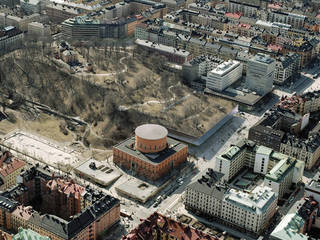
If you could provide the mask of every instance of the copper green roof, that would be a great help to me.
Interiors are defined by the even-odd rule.
[[[300,217],[297,213],[293,213],[291,214],[287,214],[281,221],[270,235],[270,239],[289,240],[307,240],[309,237],[303,234],[299,232],[303,227],[305,222],[302,217]]]
[[[292,158],[286,158],[288,159],[284,159],[279,162],[267,173],[265,177],[270,180],[277,182],[281,181],[284,178],[291,168],[293,168],[296,162],[296,159]]]
[[[12,240],[50,240],[50,238],[46,236],[43,236],[38,233],[33,231],[34,230],[28,229],[24,229],[20,227],[18,232],[17,234],[13,236]]]

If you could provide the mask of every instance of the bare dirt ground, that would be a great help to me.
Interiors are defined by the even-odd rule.
[[[45,114],[40,114],[36,120],[31,119],[29,120],[26,119],[21,112],[11,110],[7,110],[6,113],[12,114],[16,117],[16,121],[12,122],[7,119],[0,121],[0,131],[3,136],[17,129],[19,129],[49,138],[61,143],[68,143],[74,140],[72,134],[65,135],[60,131],[59,124],[64,121],[58,118]]]
[[[18,127],[53,139],[59,142],[72,142],[80,147],[89,147],[91,154],[99,154],[105,157],[105,153],[99,151],[107,149],[131,135],[137,126],[144,123],[157,123],[196,136],[201,136],[234,108],[234,104],[226,100],[215,97],[210,97],[195,93],[190,89],[181,83],[181,78],[175,74],[154,69],[142,62],[131,53],[126,54],[122,52],[115,53],[104,50],[102,56],[99,49],[92,49],[88,51],[80,50],[88,62],[93,61],[96,68],[101,67],[102,71],[117,71],[117,74],[107,75],[93,74],[89,75],[73,74],[68,73],[68,66],[57,64],[52,55],[53,49],[44,47],[41,52],[37,46],[17,51],[0,59],[0,79],[4,88],[0,91],[15,91],[24,98],[46,105],[55,110],[66,115],[79,118],[87,123],[87,127],[81,129],[75,128],[65,129],[65,121],[51,116],[42,114],[34,120],[28,120],[22,115],[17,114],[16,123],[10,123],[5,120],[0,123],[0,131],[5,133]],[[157,62],[157,57],[151,57]]]

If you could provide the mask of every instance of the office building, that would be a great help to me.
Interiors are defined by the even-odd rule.
[[[113,160],[115,164],[129,171],[134,175],[138,175],[146,178],[149,180],[155,181],[170,174],[173,170],[178,168],[183,163],[187,160],[188,149],[187,145],[166,136],[168,133],[167,129],[159,125],[153,124],[145,124],[136,128],[135,133],[135,137],[126,140],[113,147]]]
[[[216,172],[209,168],[206,173],[201,176],[196,180],[189,184],[186,189],[184,202],[186,209],[210,217],[212,217],[217,221],[221,222],[226,225],[237,228],[244,229],[249,232],[257,234],[261,233],[268,225],[273,215],[275,214],[277,205],[277,195],[268,187],[256,187],[249,193],[231,188],[222,181],[223,174]]]
[[[0,30],[0,37],[1,35],[0,42],[0,55],[2,55],[19,48],[22,46],[22,41],[24,36],[22,32],[18,29],[17,28],[12,26],[8,26]]]
[[[240,142],[232,146],[223,153],[217,157],[217,159],[214,170],[222,174],[225,181],[230,182],[238,175],[241,170],[245,169],[250,169],[255,173],[264,175],[264,185],[272,188],[280,199],[288,190],[291,185],[299,183],[302,179],[304,167],[304,162],[298,161],[294,158],[288,156],[278,152],[273,151],[272,149],[254,144],[252,141],[240,141]]]
[[[306,20],[306,16],[293,13],[287,13],[276,10],[274,11],[269,11],[268,14],[267,20],[271,22],[275,22],[288,24],[295,28],[299,29],[303,28],[305,20]]]
[[[301,181],[302,179],[304,167],[304,162],[300,161],[298,161],[295,159],[290,158],[286,157],[288,158],[284,158],[277,163],[265,176],[264,183],[265,186],[271,187],[274,192],[277,193],[279,198],[280,198],[286,193],[293,183],[297,183]]]
[[[213,90],[222,91],[238,80],[242,77],[243,65],[238,61],[233,60],[229,60],[219,65],[207,73],[207,74],[208,75],[203,77],[206,83],[206,87]]]
[[[247,88],[261,95],[264,95],[272,91],[274,78],[275,64],[275,60],[270,57],[270,56],[262,54],[257,54],[257,55],[248,61],[246,70],[247,74],[246,79],[246,84]]]
[[[187,62],[182,65],[182,71],[183,77],[192,88],[201,89],[205,88],[205,80],[201,77],[204,76],[213,69],[220,64],[224,62],[223,60],[217,57],[215,57],[211,55],[202,55],[192,59],[192,60]]]

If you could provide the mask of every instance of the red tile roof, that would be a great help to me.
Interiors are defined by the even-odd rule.
[[[236,19],[241,19],[239,18],[243,15],[240,13],[233,13],[229,12],[224,15],[227,17],[228,17]]]
[[[19,218],[23,218],[25,220],[29,220],[32,215],[34,211],[31,206],[23,206],[21,205],[17,207],[12,213],[12,215],[19,217]]]
[[[251,25],[250,24],[246,24],[240,23],[239,22],[238,27],[249,29],[250,29]]]
[[[3,153],[3,154],[0,159],[0,175],[3,177],[5,177],[9,175],[15,171],[21,168],[27,164],[23,161],[11,156],[11,153],[7,152]],[[2,167],[1,165],[2,163]]]
[[[217,238],[211,236],[181,223],[174,220],[166,217],[156,212],[151,215],[148,219],[144,220],[138,227],[134,229],[128,234],[121,239],[124,240],[129,240],[148,239],[152,239],[152,232],[155,230],[161,231],[160,232],[169,234],[174,237],[178,239],[191,240],[217,240]]]
[[[282,4],[281,6],[281,4],[274,3],[272,4],[268,4],[268,8],[277,9],[281,9]]]
[[[55,190],[57,189],[67,195],[71,195],[70,194],[74,195],[77,199],[85,192],[85,188],[77,184],[72,181],[70,181],[63,179],[59,178],[55,178],[47,182],[47,188],[48,186],[51,190]]]
[[[269,49],[273,51],[283,50],[281,49],[284,48],[280,45],[274,45],[270,44],[269,46],[268,44],[268,49]]]

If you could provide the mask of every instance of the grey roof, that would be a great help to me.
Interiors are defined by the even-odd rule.
[[[200,174],[196,180],[189,184],[187,188],[199,192],[203,193],[207,195],[213,196],[218,199],[222,200],[227,189],[227,186],[222,183],[221,180],[224,175],[224,174],[217,172],[213,171],[213,169],[209,168],[206,173]]]
[[[37,211],[30,217],[29,222],[44,229],[57,235],[62,238],[67,240],[71,239],[94,221],[103,214],[110,210],[114,205],[119,204],[119,200],[112,197],[108,195],[106,195],[94,203],[79,214],[69,222],[63,219],[53,215],[48,214],[40,215]]]
[[[138,126],[135,130],[135,135],[139,137],[148,140],[156,140],[161,139],[167,136],[168,132],[166,128],[160,125],[156,124],[145,124],[140,126]]]

